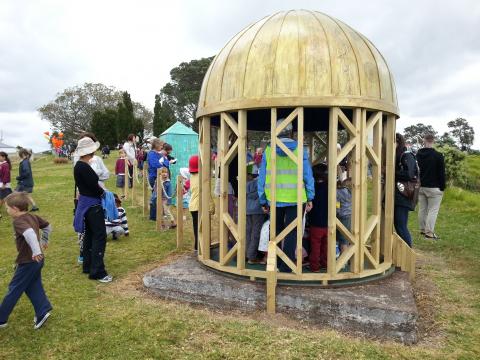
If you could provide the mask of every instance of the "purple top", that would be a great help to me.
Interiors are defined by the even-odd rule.
[[[97,205],[101,205],[101,198],[97,197],[93,197],[82,195],[80,193],[77,206],[75,212],[74,220],[73,224],[75,232],[79,233],[83,233],[85,225],[84,220],[86,212],[92,207]]]

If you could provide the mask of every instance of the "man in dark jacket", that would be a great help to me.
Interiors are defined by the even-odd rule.
[[[424,148],[420,149],[417,154],[417,159],[420,170],[420,178],[421,186],[419,192],[419,224],[421,233],[427,238],[432,239],[439,239],[434,230],[435,224],[445,188],[445,164],[443,155],[433,148],[434,142],[434,137],[431,133],[424,136]]]

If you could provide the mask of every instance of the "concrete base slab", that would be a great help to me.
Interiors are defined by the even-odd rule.
[[[338,330],[375,338],[393,340],[408,344],[417,342],[416,322],[418,315],[412,288],[406,272],[395,272],[391,277],[376,282],[349,287],[335,288],[323,288],[296,286],[277,286],[277,311],[314,325],[325,326]],[[225,309],[266,310],[266,294],[265,283],[234,279],[209,270],[192,257],[185,256],[145,274],[143,281],[145,286],[163,298],[179,300]]]

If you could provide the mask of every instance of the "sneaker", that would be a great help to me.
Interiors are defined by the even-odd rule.
[[[3,322],[1,323],[0,324],[0,328],[6,328],[8,324],[6,323],[8,322]]]
[[[39,211],[39,208],[37,206],[33,206],[35,207],[32,207],[30,211],[32,212]]]
[[[34,326],[34,329],[38,329],[42,327],[45,322],[46,322],[50,315],[50,312],[48,312],[39,319],[38,318]]]
[[[117,236],[116,232],[112,232],[112,240],[118,240],[118,236]]]
[[[77,259],[77,263],[79,264],[83,264],[83,257],[81,256],[80,255]]]
[[[109,275],[106,275],[106,276],[100,279],[96,279],[100,282],[103,283],[108,283],[112,281],[113,279],[113,277]]]

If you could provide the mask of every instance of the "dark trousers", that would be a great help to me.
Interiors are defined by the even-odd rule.
[[[255,214],[253,215],[246,215],[246,257],[250,260],[255,260],[257,257],[259,243],[260,237],[261,229],[265,220],[265,214]]]
[[[133,165],[129,165],[128,168],[128,174],[129,172],[128,181],[129,181],[128,186],[130,188],[132,188],[133,184]]]
[[[90,208],[85,215],[85,233],[83,245],[83,272],[88,273],[90,279],[100,279],[106,276],[107,274],[104,263],[104,254],[106,246],[106,232],[103,209],[101,205],[97,205]]]
[[[395,206],[394,211],[394,226],[397,233],[411,248],[412,246],[412,240],[411,235],[408,229],[408,221],[409,209],[405,207],[401,206]]]
[[[297,206],[288,206],[284,207],[276,207],[276,235],[280,234],[296,217],[297,213]],[[283,251],[291,261],[295,262],[296,256],[297,234],[297,230],[295,227],[291,232],[287,234],[283,242]],[[292,270],[278,257],[278,269],[282,272],[291,272]]]
[[[194,243],[194,249],[197,250],[198,250],[198,211],[190,211],[192,217],[193,229],[195,242]]]
[[[28,296],[34,308],[37,319],[42,317],[53,308],[52,307],[44,291],[41,278],[41,270],[45,262],[41,261],[40,263],[35,262],[18,265],[14,275],[9,285],[7,294],[6,294],[0,307],[0,323],[7,322],[10,315],[21,296],[24,292]]]

